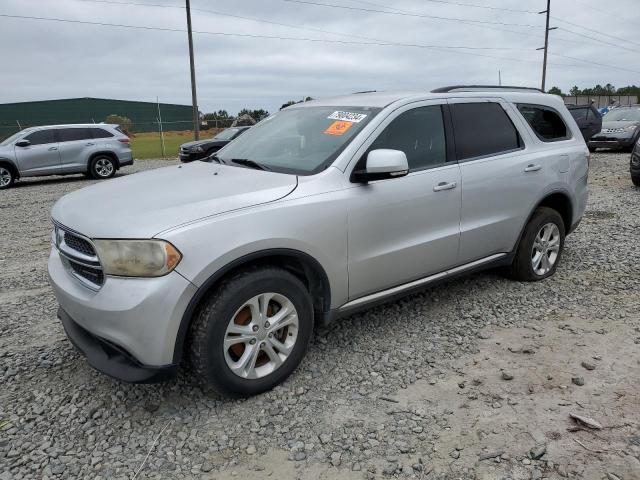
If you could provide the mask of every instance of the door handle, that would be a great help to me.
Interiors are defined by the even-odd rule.
[[[91,146],[95,145],[95,143],[90,142],[85,144],[87,145],[85,146]]]
[[[524,170],[524,172],[533,172],[541,170],[542,166],[541,165],[529,164]]]
[[[58,147],[57,147],[53,146],[55,147],[51,147],[47,150],[50,151],[54,151],[58,150]]]
[[[437,185],[433,187],[433,191],[436,192],[453,189],[457,187],[457,182],[451,182],[449,183],[445,182],[441,182],[437,184]]]

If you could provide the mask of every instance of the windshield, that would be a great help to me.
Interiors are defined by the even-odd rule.
[[[23,130],[12,135],[6,139],[0,142],[0,146],[5,146],[10,144],[15,141],[24,134],[29,132],[27,130]]]
[[[241,130],[237,128],[229,128],[217,134],[214,138],[216,140],[220,140],[225,141],[233,139],[233,137]]]
[[[611,110],[604,116],[603,120],[608,122],[613,121],[640,121],[640,107],[635,108],[618,108]]]
[[[217,156],[224,163],[233,164],[234,160],[248,160],[267,169],[279,172],[306,175],[315,174],[330,165],[351,140],[380,110],[379,108],[359,107],[305,107],[285,109],[269,117],[247,131],[219,152]]]

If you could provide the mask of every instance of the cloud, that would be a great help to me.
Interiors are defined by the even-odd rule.
[[[318,6],[277,0],[218,1],[192,0],[193,27],[195,31],[366,42],[363,37],[404,44],[491,47],[497,50],[470,50],[347,44],[201,34],[194,35],[199,103],[202,112],[223,108],[235,113],[243,107],[276,109],[285,101],[309,96],[322,97],[364,90],[429,89],[444,85],[466,83],[496,84],[500,69],[504,84],[540,86],[542,53],[534,49],[543,45],[545,16],[414,0],[397,1],[375,0],[386,9],[364,1],[317,0],[321,2],[377,10],[396,9],[478,21],[527,24],[535,27],[466,23]],[[189,62],[186,33],[16,19],[0,18],[0,40],[4,46],[4,68],[0,80],[4,102],[88,96],[138,100],[190,104]],[[552,31],[547,86],[557,85],[566,91],[574,84],[585,87],[609,82],[619,86],[637,83],[638,73],[593,65],[593,61],[639,71],[640,38],[637,27],[640,14],[633,0],[627,0],[616,10],[625,12],[623,19],[605,14],[594,0],[582,0],[580,9],[571,2],[554,2],[552,24],[562,28]],[[178,29],[185,29],[185,14],[181,0],[128,0],[134,3],[154,3],[155,7],[101,3],[78,0],[4,0],[0,13]],[[544,10],[545,0],[522,2],[515,0],[449,0],[519,10]],[[211,10],[301,27],[295,28],[212,14],[201,10]],[[591,31],[571,25],[566,21],[595,30]],[[571,56],[585,61],[564,58],[555,55]],[[321,33],[317,29],[343,34]],[[589,39],[569,31],[593,37]]]

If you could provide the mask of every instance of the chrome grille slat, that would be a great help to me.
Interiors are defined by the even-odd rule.
[[[85,286],[91,289],[96,290],[100,289],[104,283],[105,278],[102,266],[98,257],[94,246],[90,239],[55,222],[55,229],[53,237],[56,246],[68,269],[69,273],[76,278]]]

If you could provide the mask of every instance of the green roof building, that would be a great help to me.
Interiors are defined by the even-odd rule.
[[[158,131],[158,104],[154,102],[147,102],[92,98],[79,98],[0,104],[0,138],[6,137],[21,129],[31,126],[80,123],[97,123],[104,122],[106,117],[113,114],[129,118],[132,122],[132,132],[141,132]],[[163,124],[163,129],[168,131],[189,130],[193,129],[192,118],[192,109],[190,105],[167,104],[160,103],[160,112]]]

